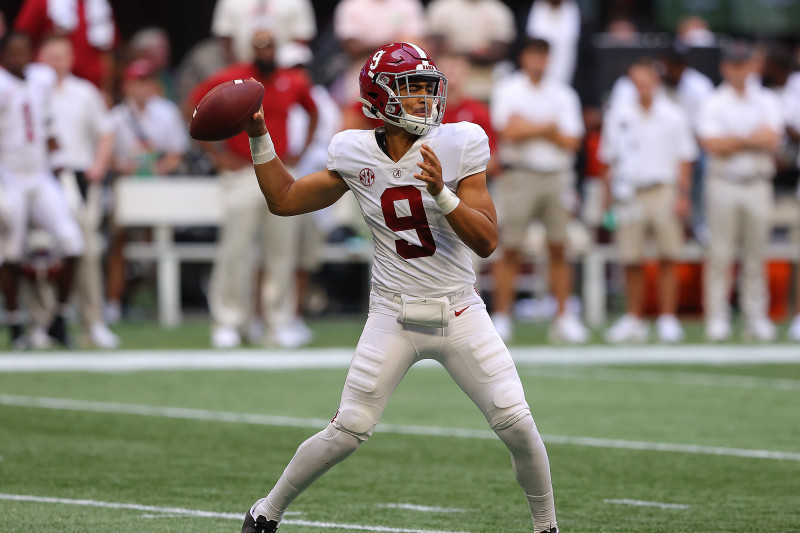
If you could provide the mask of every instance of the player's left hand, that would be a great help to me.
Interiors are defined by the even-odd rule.
[[[419,174],[414,174],[414,177],[426,183],[426,188],[429,194],[436,196],[441,192],[444,186],[441,163],[436,155],[427,144],[423,144],[420,151],[424,161],[416,163],[422,169]]]

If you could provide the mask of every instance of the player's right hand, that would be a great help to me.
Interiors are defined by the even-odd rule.
[[[262,105],[258,112],[254,114],[245,130],[249,137],[259,137],[268,133],[264,118],[264,111]]]

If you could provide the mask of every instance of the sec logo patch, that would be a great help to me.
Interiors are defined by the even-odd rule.
[[[360,171],[359,176],[360,182],[365,186],[369,187],[373,185],[375,178],[374,172],[370,168],[365,168]]]

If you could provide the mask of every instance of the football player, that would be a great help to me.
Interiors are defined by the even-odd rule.
[[[395,43],[379,48],[367,60],[359,76],[361,100],[365,114],[383,119],[384,126],[373,130],[346,130],[336,135],[329,145],[327,169],[294,180],[277,157],[261,112],[255,114],[248,128],[255,173],[271,212],[286,217],[325,208],[352,190],[373,234],[375,249],[368,319],[350,365],[338,411],[327,428],[303,442],[269,494],[256,502],[246,514],[242,533],[274,532],[291,502],[323,474],[350,455],[371,436],[392,393],[413,363],[426,358],[437,359],[484,414],[489,424],[511,452],[514,471],[530,505],[535,532],[558,533],[548,457],[529,408],[511,355],[495,330],[483,302],[475,289],[470,250],[487,258],[497,246],[498,236],[495,208],[487,190],[485,170],[490,154],[487,136],[480,127],[468,122],[441,125],[445,110],[447,80],[424,50],[412,43]]]
[[[11,32],[0,38],[0,177],[4,198],[4,215],[8,228],[0,237],[3,264],[0,268],[0,282],[7,308],[13,346],[19,348],[25,347],[24,329],[18,307],[17,291],[19,283],[20,267],[28,226],[31,221],[54,236],[64,257],[57,285],[58,308],[48,333],[62,345],[69,345],[64,316],[73,283],[76,265],[85,247],[78,224],[70,213],[65,195],[49,167],[48,146],[49,98],[56,81],[55,72],[48,66],[31,62],[31,42],[26,34]]]

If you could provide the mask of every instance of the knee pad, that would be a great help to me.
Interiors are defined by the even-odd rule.
[[[341,430],[331,423],[324,430],[317,434],[317,436],[328,443],[328,445],[336,449],[335,455],[342,458],[348,456],[360,447],[362,442],[359,438]]]
[[[365,441],[371,436],[375,426],[377,425],[377,421],[365,410],[351,407],[347,407],[339,410],[333,421],[333,425],[338,429],[347,433],[355,437],[361,441]]]
[[[515,456],[518,452],[531,451],[533,446],[537,445],[542,440],[530,411],[525,411],[519,413],[505,425],[500,428],[493,428],[496,433],[509,449]]]
[[[530,415],[530,409],[526,401],[523,389],[518,380],[507,380],[507,381],[487,391],[487,398],[489,405],[490,424],[493,430],[503,429],[510,426],[527,414]]]

